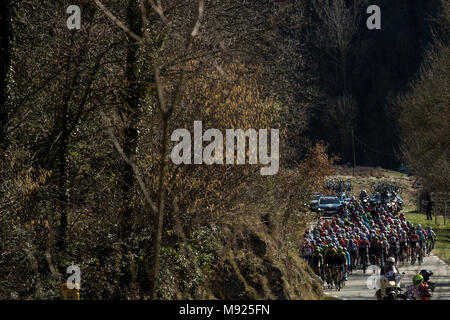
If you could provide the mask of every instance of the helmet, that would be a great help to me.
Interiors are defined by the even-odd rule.
[[[429,276],[433,275],[433,274],[432,270],[426,270],[424,269],[420,271],[420,273],[421,275],[426,274],[430,275]]]
[[[416,284],[418,286],[422,284],[424,280],[423,276],[419,274],[418,274],[414,276],[413,279],[414,284]]]
[[[387,262],[394,263],[395,263],[395,258],[393,257],[389,257],[387,260]]]

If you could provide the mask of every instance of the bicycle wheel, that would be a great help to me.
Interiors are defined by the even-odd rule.
[[[367,257],[363,257],[362,266],[364,275],[366,273],[367,261]]]
[[[411,265],[414,265],[417,257],[417,253],[414,249],[413,252],[411,254]]]
[[[337,277],[337,269],[336,271],[335,267],[333,267],[332,274],[332,286],[337,289],[338,288]]]
[[[340,291],[341,287],[340,286],[340,282],[338,273],[336,271],[335,280],[335,284],[338,291]]]
[[[328,288],[331,289],[332,289],[332,279],[331,270],[327,270],[327,280]]]

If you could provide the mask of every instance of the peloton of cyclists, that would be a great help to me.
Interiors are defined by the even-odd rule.
[[[337,216],[327,222],[323,219],[319,219],[315,227],[305,233],[303,252],[304,257],[319,276],[330,285],[333,286],[333,277],[337,275],[345,280],[351,272],[359,268],[365,270],[368,265],[377,265],[388,268],[392,267],[392,260],[401,264],[411,262],[413,265],[418,257],[420,263],[424,252],[429,253],[428,249],[432,250],[436,236],[431,227],[425,229],[420,225],[415,226],[406,220],[405,215],[399,211],[399,207],[385,204],[365,202],[354,198],[342,206]],[[360,198],[366,199],[367,193],[361,192]]]

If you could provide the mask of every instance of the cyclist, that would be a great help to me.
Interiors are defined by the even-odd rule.
[[[305,241],[302,251],[303,258],[309,265],[310,261],[313,251],[313,246],[309,241]]]
[[[419,262],[421,263],[423,258],[426,247],[426,240],[427,236],[423,229],[419,228],[417,232],[419,239],[418,243],[419,245],[419,257],[420,261]]]
[[[344,276],[344,280],[346,281],[348,280],[348,276],[349,272],[350,274],[352,273],[352,269],[351,264],[352,266],[351,256],[346,247],[343,248],[343,249],[346,256],[346,271]]]
[[[332,273],[334,264],[335,256],[337,252],[333,245],[328,245],[325,250],[324,253],[324,271],[326,275],[326,281],[329,286],[332,285]]]
[[[394,258],[398,259],[399,245],[395,236],[391,236],[390,238],[389,245],[388,255],[391,256],[396,257]]]
[[[317,275],[323,277],[323,263],[324,263],[322,254],[321,253],[319,248],[317,247],[316,247],[313,254],[311,258],[311,266]]]
[[[430,254],[431,252],[434,248],[436,236],[435,232],[433,231],[431,226],[430,225],[427,229],[427,254]]]
[[[370,249],[369,253],[372,259],[372,264],[376,264],[379,265],[380,263],[381,250],[381,246],[378,236],[374,236],[370,244]]]
[[[401,229],[399,233],[399,257],[401,262],[402,262],[407,258],[408,254],[408,239],[406,231],[403,229]]]
[[[412,227],[409,237],[410,246],[411,250],[410,254],[411,256],[411,264],[414,264],[415,260],[417,256],[417,250],[419,238],[419,236],[416,231],[414,227]]]
[[[405,222],[406,220],[406,218],[404,214],[402,213],[400,213],[399,218],[401,222]]]
[[[351,235],[346,248],[349,252],[350,256],[350,261],[349,266],[351,272],[356,266],[356,260],[358,248],[358,243],[354,236],[352,235]]]
[[[346,277],[346,264],[347,258],[345,253],[342,247],[339,247],[338,250],[337,254],[335,256],[335,263],[337,267],[338,275],[338,281],[344,280]]]
[[[368,255],[370,244],[370,243],[367,238],[360,239],[359,250],[360,263],[363,269],[363,270],[365,274],[365,269],[368,263],[367,262]]]
[[[384,266],[386,262],[388,255],[388,254],[390,247],[389,242],[388,242],[386,237],[383,237],[383,239],[381,243],[382,253],[381,260],[382,258],[382,266]]]

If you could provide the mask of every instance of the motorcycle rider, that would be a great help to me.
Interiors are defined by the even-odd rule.
[[[393,280],[399,275],[399,272],[396,266],[395,265],[395,258],[393,257],[389,257],[387,260],[387,264],[382,268],[381,273],[383,275],[387,278]]]
[[[420,274],[418,274],[413,277],[414,292],[415,294],[414,298],[418,298],[421,300],[428,300],[431,296],[431,295],[428,284],[425,282],[423,276]]]
[[[389,282],[394,281],[395,281],[395,287],[399,287],[400,281],[399,271],[397,269],[395,265],[395,258],[390,256],[387,260],[387,264],[383,267],[380,274],[381,276],[380,280],[380,284],[381,286],[378,294],[380,299],[384,299],[387,295],[387,290],[388,286],[390,286]]]
[[[430,278],[433,274],[434,273],[430,270],[421,270],[419,274],[423,277],[425,283],[427,284],[431,291],[434,291],[435,287],[435,284],[433,282],[429,281]]]

